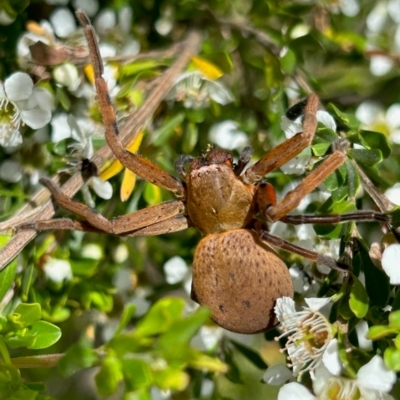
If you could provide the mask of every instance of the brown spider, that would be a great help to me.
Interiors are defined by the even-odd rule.
[[[156,235],[179,231],[194,225],[205,235],[196,248],[193,265],[192,298],[199,303],[210,308],[213,320],[221,326],[232,331],[249,334],[264,331],[275,325],[276,321],[273,309],[277,298],[284,296],[293,296],[293,286],[287,266],[277,255],[270,245],[289,251],[339,270],[346,270],[346,266],[339,264],[332,258],[294,245],[269,233],[266,224],[255,218],[260,214],[267,222],[280,221],[293,224],[312,223],[334,224],[346,221],[387,221],[386,215],[371,211],[364,211],[343,215],[287,215],[290,211],[297,207],[301,200],[346,160],[344,141],[332,145],[333,152],[292,191],[277,203],[272,185],[261,181],[266,174],[282,166],[310,145],[317,127],[316,113],[319,103],[318,97],[313,93],[307,98],[303,111],[303,131],[275,148],[254,165],[243,172],[244,168],[251,158],[251,148],[245,148],[235,166],[230,152],[222,149],[212,149],[200,157],[181,156],[176,163],[176,169],[184,182],[178,180],[144,158],[124,150],[119,139],[114,109],[109,100],[107,85],[102,76],[103,68],[93,27],[85,14],[78,10],[77,15],[85,30],[95,72],[95,83],[101,111],[105,127],[107,143],[123,165],[144,179],[175,194],[177,200],[165,202],[109,221],[93,209],[70,198],[51,180],[43,178],[42,183],[50,190],[57,204],[81,217],[85,221],[75,221],[64,218],[33,223],[28,226],[37,230],[58,229],[72,229],[110,233],[123,236]]]

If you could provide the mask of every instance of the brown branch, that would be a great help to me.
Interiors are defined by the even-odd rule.
[[[182,44],[181,51],[177,59],[163,74],[163,78],[159,85],[153,89],[139,110],[129,117],[121,130],[120,134],[122,142],[127,145],[144,126],[154,113],[160,103],[172,87],[178,75],[188,63],[193,55],[197,53],[201,42],[201,34],[197,30],[193,30],[188,33],[186,40]],[[25,246],[36,236],[37,232],[34,230],[20,230],[0,251],[0,271],[20,253]],[[79,172],[73,175],[62,187],[62,191],[68,196],[73,197],[85,182]],[[41,211],[35,215],[34,220],[30,222],[51,219],[55,213],[55,209],[51,199],[43,204]],[[109,147],[106,145],[99,149],[91,160],[99,167],[113,156]],[[38,191],[34,196],[31,203],[39,205],[43,198],[48,196],[48,190],[43,188]],[[21,216],[33,208],[31,204],[27,204],[20,209],[16,214]]]

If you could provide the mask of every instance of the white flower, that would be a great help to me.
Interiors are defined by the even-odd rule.
[[[246,134],[241,130],[236,122],[232,120],[226,120],[221,122],[213,124],[210,129],[209,134],[209,139],[220,147],[229,150],[231,150],[244,147],[248,143],[248,138]]]
[[[307,167],[312,163],[312,159],[310,150],[306,147],[301,153],[281,167],[282,171],[287,174],[295,174],[299,175],[304,173]],[[299,133],[303,131],[302,120],[302,116],[299,116],[294,122],[285,116],[282,116],[281,121],[281,128],[285,133],[286,138],[289,139]],[[332,116],[327,112],[322,110],[318,110],[316,114],[317,120],[323,124],[328,128],[336,132],[336,124]]]
[[[285,348],[292,363],[293,371],[293,375],[296,376],[314,368],[321,362],[324,354],[334,335],[334,328],[319,310],[330,302],[330,298],[316,298],[304,299],[309,307],[304,307],[302,311],[296,312],[294,301],[288,297],[284,297],[277,300],[276,305],[274,309],[276,316],[281,324],[282,335],[278,338],[287,337],[287,341]]]
[[[182,258],[178,256],[174,256],[165,263],[163,267],[165,273],[166,281],[170,284],[175,284],[183,280],[185,276],[186,276],[188,272],[188,268],[186,262]]]
[[[166,97],[167,100],[184,101],[184,108],[192,108],[196,109],[208,106],[210,99],[222,105],[225,105],[233,101],[233,97],[229,90],[221,83],[207,78],[199,71],[191,71],[181,74],[177,79],[174,86]]]
[[[14,147],[22,143],[22,137],[20,133],[20,128],[24,123],[33,129],[39,129],[46,125],[51,119],[51,111],[53,107],[53,100],[51,94],[45,89],[34,87],[33,81],[28,74],[21,72],[16,72],[7,78],[4,83],[0,82],[0,145],[7,147]]]
[[[67,260],[55,259],[51,258],[44,264],[43,269],[45,274],[48,279],[54,282],[59,283],[65,281],[63,280],[68,280],[72,279],[72,272],[70,264]]]
[[[72,174],[81,168],[83,160],[92,158],[93,154],[93,147],[92,138],[95,129],[92,123],[87,119],[77,119],[72,115],[61,114],[53,119],[52,124],[53,129],[52,140],[56,142],[66,139],[71,138],[76,141],[68,146],[71,151],[67,158],[69,166],[63,170]],[[111,184],[96,176],[92,176],[81,189],[86,203],[93,207],[95,206],[94,202],[86,185],[90,185],[98,196],[106,200],[111,198],[113,190]]]
[[[377,354],[366,364],[359,369],[356,379],[351,379],[338,376],[332,374],[323,366],[317,368],[312,377],[313,381],[313,385],[314,395],[303,386],[294,382],[285,385],[281,388],[278,396],[278,400],[315,400],[319,399],[334,400],[393,400],[392,396],[388,394],[391,390],[397,378],[395,372],[387,369],[381,357]]]
[[[54,10],[51,14],[49,18],[53,26],[55,32],[57,36],[61,38],[65,38],[69,36],[77,30],[76,22],[73,14],[67,7],[61,7]]]
[[[382,261],[382,267],[385,272],[389,277],[391,285],[400,285],[400,271],[399,267],[400,251],[400,244],[391,244],[385,249],[383,253],[381,263]]]

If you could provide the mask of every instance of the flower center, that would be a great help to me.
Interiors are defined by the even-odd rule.
[[[0,138],[2,139],[7,137],[14,133],[14,132],[19,130],[21,121],[19,108],[12,102],[7,99],[3,98],[4,99],[0,99]]]

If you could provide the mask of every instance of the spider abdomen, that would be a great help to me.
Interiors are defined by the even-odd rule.
[[[233,332],[250,334],[264,331],[272,327],[277,323],[273,309],[277,298],[284,296],[293,297],[293,284],[287,266],[276,254],[260,241],[257,235],[254,231],[243,229],[237,229],[226,232],[206,236],[200,242],[196,249],[194,258],[192,292],[193,298],[199,303],[211,309],[212,319],[221,326]]]

